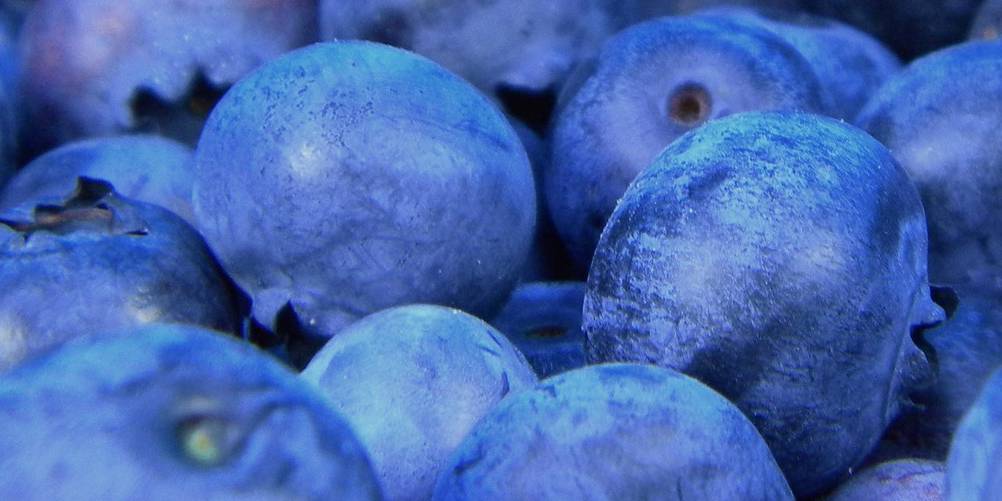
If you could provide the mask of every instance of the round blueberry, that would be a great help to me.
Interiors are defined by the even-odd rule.
[[[435,488],[435,501],[531,499],[548,500],[579,499],[610,500],[639,499],[703,499],[792,500],[791,491],[763,439],[744,415],[728,401],[698,381],[669,370],[639,364],[609,364],[581,368],[545,380],[531,390],[512,395],[481,420],[450,459]]]
[[[259,350],[227,336],[187,325],[153,325],[74,340],[0,377],[0,497],[7,499],[261,499],[302,499],[380,500],[380,492],[366,456],[354,434],[317,391]]]
[[[872,449],[910,391],[931,376],[925,355],[909,336],[912,328],[932,324],[943,319],[943,311],[931,300],[926,274],[926,229],[921,203],[914,187],[884,147],[863,132],[838,120],[802,113],[753,112],[713,121],[676,141],[630,186],[603,232],[590,272],[582,314],[590,361],[641,361],[676,369],[697,378],[732,400],[759,427],[797,496],[809,496],[837,482]]]
[[[276,59],[231,88],[211,114],[196,151],[195,210],[201,231],[240,285],[253,294],[255,315],[264,325],[272,324],[277,311],[290,303],[304,326],[329,336],[352,321],[379,309],[416,302],[451,305],[481,316],[491,315],[511,292],[531,245],[536,214],[534,183],[526,152],[505,116],[471,86],[431,61],[403,50],[368,42],[348,41],[313,45]]]
[[[0,372],[23,359],[69,339],[98,331],[124,328],[154,322],[185,322],[236,333],[241,329],[240,297],[199,234],[179,217],[162,208],[121,197],[105,182],[82,178],[76,192],[61,204],[23,207],[0,215],[0,291],[0,366]]]
[[[920,190],[929,226],[930,252],[929,260],[930,274],[934,281],[950,282],[967,279],[971,270],[989,265],[1002,265],[1002,227],[996,223],[1002,218],[1002,141],[998,141],[997,133],[1002,123],[1002,44],[991,42],[968,42],[932,54],[915,61],[885,84],[872,98],[857,117],[855,122],[890,149]]]
[[[822,110],[827,100],[810,65],[794,48],[767,29],[729,19],[692,16],[663,18],[633,26],[607,42],[593,65],[580,67],[561,95],[552,136],[552,161],[544,175],[547,202],[556,227],[579,268],[587,269],[600,233],[626,187],[672,140],[708,121],[746,110]]]
[[[477,421],[508,395],[532,387],[537,378],[518,350],[501,334],[482,321],[458,310],[428,305],[408,305],[378,312],[353,324],[334,337],[316,356],[302,373],[303,378],[316,384],[353,427],[368,452],[388,500],[424,500],[430,497],[435,479],[448,457]]]

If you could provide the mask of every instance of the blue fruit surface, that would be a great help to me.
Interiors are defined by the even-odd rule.
[[[348,41],[317,44],[285,55],[241,81],[227,93],[210,116],[196,151],[195,210],[200,228],[236,281],[253,295],[256,319],[271,326],[277,311],[290,302],[302,324],[329,337],[349,323],[379,309],[416,302],[450,305],[484,317],[498,309],[516,282],[532,242],[536,217],[534,184],[527,155],[510,124],[495,106],[467,83],[427,59],[399,49],[368,42]]]
[[[958,426],[952,442],[947,460],[946,483],[947,497],[948,501],[987,501],[995,499],[1002,490],[1002,370],[996,370],[986,383],[977,399]]]
[[[703,15],[723,15],[757,24],[777,34],[797,49],[810,64],[831,101],[829,114],[838,118],[852,121],[866,102],[882,83],[901,69],[901,64],[897,57],[879,41],[863,31],[835,20],[802,12],[729,6],[699,11]]]
[[[421,500],[430,498],[435,480],[449,456],[478,421],[507,396],[532,387],[536,382],[536,376],[519,351],[500,333],[479,319],[454,309],[427,305],[408,305],[378,312],[354,323],[336,336],[318,353],[302,373],[302,378],[317,385],[334,406],[351,424],[369,455],[388,500]]]
[[[193,166],[193,151],[182,143],[156,136],[136,135],[92,139],[70,143],[46,153],[19,170],[14,178],[0,189],[0,210],[28,203],[50,202],[54,199],[59,201],[76,186],[78,176],[109,181],[120,195],[167,208],[191,224],[195,224],[191,200],[191,189],[194,177]]]
[[[216,89],[226,88],[259,65],[279,55],[316,39],[315,4],[310,0],[39,0],[30,10],[21,33],[21,93],[26,123],[33,125],[32,134],[24,136],[27,148],[40,151],[70,140],[143,128],[156,130],[161,125],[185,130],[178,133],[195,139],[209,103],[201,103],[189,93],[199,76]],[[178,107],[180,112],[166,118],[182,121],[178,124],[143,124],[136,105],[149,100]]]
[[[199,234],[179,217],[160,207],[121,197],[105,182],[82,178],[76,191],[59,205],[23,206],[0,215],[0,290],[5,291],[0,296],[0,371],[51,346],[97,331],[118,329],[156,322],[185,322],[234,333],[241,332],[241,298]]]
[[[498,0],[490,2],[472,2],[457,0],[429,2],[410,0],[320,0],[321,33],[324,39],[365,39],[404,48],[426,56],[461,76],[489,95],[502,87],[539,92],[560,84],[576,62],[594,52],[602,41],[618,29],[605,6],[606,0],[567,0],[552,2],[529,0]]]
[[[544,500],[703,499],[793,500],[790,490],[761,436],[747,418],[727,400],[697,381],[670,370],[639,364],[606,364],[577,369],[543,381],[533,389],[508,398],[481,420],[450,460],[437,482],[434,501],[530,499]]]
[[[146,499],[150,500],[303,499],[379,500],[381,495],[362,447],[342,418],[335,413],[319,393],[262,352],[222,334],[191,326],[161,324],[90,336],[70,342],[0,377],[0,499]]]
[[[587,269],[602,228],[631,181],[675,139],[703,123],[738,112],[754,110],[825,110],[828,101],[811,66],[791,45],[764,28],[728,19],[692,16],[663,18],[632,26],[608,41],[592,66],[582,66],[561,93],[552,133],[552,160],[544,175],[546,198],[555,226],[579,268]]]
[[[934,461],[915,459],[904,459],[883,463],[863,471],[857,473],[843,484],[830,496],[824,499],[830,501],[941,501],[945,499],[945,464],[939,461]]]
[[[928,220],[930,245],[929,267],[932,280],[950,282],[967,280],[970,270],[1002,265],[1002,226],[996,223],[1002,218],[1002,141],[998,141],[998,131],[1002,125],[1002,44],[993,42],[967,42],[926,56],[914,62],[883,85],[858,115],[855,123],[887,146],[905,169],[920,191]]]
[[[759,427],[797,496],[808,496],[833,485],[859,463],[877,441],[910,392],[932,375],[925,355],[910,337],[911,330],[941,321],[945,314],[931,299],[927,280],[925,219],[917,191],[886,149],[859,129],[830,118],[802,113],[752,112],[713,121],[676,141],[630,186],[604,230],[589,274],[583,321],[590,361],[640,361],[676,369],[699,379],[733,401]]]

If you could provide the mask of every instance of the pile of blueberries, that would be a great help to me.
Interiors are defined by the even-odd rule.
[[[637,500],[1002,500],[1002,364],[1002,40],[1001,0],[492,0],[6,0],[0,4],[0,499]]]

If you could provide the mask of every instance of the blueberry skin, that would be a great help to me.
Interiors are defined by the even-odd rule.
[[[337,410],[352,426],[367,451],[388,500],[420,500],[429,498],[436,478],[449,456],[477,421],[509,394],[532,388],[537,378],[522,355],[504,336],[479,319],[455,309],[426,305],[408,305],[377,312],[353,324],[337,335],[319,352],[302,373],[302,378],[317,385]]]
[[[916,459],[905,459],[883,463],[856,474],[842,485],[830,496],[825,499],[828,501],[942,501],[945,497],[945,464],[941,462]]]
[[[46,124],[25,138],[32,150],[41,151],[70,140],[134,130],[141,126],[132,105],[141,91],[190,110],[193,122],[205,119],[198,103],[181,103],[200,73],[213,87],[225,88],[263,63],[287,51],[316,40],[316,6],[312,0],[39,0],[28,16],[21,34],[22,87],[21,92],[28,124]]]
[[[979,8],[972,22],[970,31],[968,34],[968,39],[975,40],[979,39],[988,40],[997,40],[1002,32],[1002,0],[985,0]]]
[[[926,357],[908,336],[911,328],[941,321],[944,312],[931,300],[926,274],[926,238],[924,216],[917,192],[887,151],[863,132],[834,119],[801,113],[751,112],[713,121],[674,142],[630,187],[605,228],[590,271],[583,310],[586,351],[591,362],[642,361],[672,368],[696,377],[736,403],[760,429],[797,496],[809,496],[835,483],[874,446],[911,388],[930,377]]]
[[[0,217],[0,290],[6,291],[0,295],[0,371],[37,352],[91,332],[125,328],[153,322],[185,322],[236,333],[240,328],[240,308],[237,292],[198,233],[177,216],[157,206],[119,197],[107,183],[83,178],[77,193],[60,206],[39,206],[30,217],[13,210]]]
[[[190,325],[152,325],[78,339],[0,376],[0,495],[5,499],[256,499],[302,499],[381,500],[378,486],[361,445],[343,419],[332,410],[319,393],[262,352],[224,335]]]
[[[235,280],[254,296],[256,317],[267,326],[281,307],[290,302],[304,324],[329,337],[350,322],[379,309],[416,302],[454,306],[482,317],[491,315],[511,292],[531,245],[536,214],[532,173],[524,148],[502,113],[470,85],[427,59],[401,50],[368,42],[348,41],[312,45],[277,59],[234,86],[212,112],[196,151],[195,210],[200,228]]]
[[[195,224],[191,200],[191,188],[194,176],[192,149],[175,141],[151,135],[135,135],[90,139],[67,144],[40,156],[20,170],[0,191],[0,210],[11,208],[27,203],[39,203],[61,197],[72,192],[80,176],[107,181],[123,196],[167,208],[191,224]]]
[[[670,370],[639,364],[608,364],[577,369],[543,381],[533,389],[507,398],[480,422],[453,455],[437,483],[433,500],[537,499],[541,500],[700,499],[793,500],[790,489],[761,436],[743,414],[723,397],[697,381]]]
[[[905,169],[920,191],[928,220],[930,243],[929,269],[932,279],[937,282],[965,281],[970,269],[1002,265],[1002,227],[996,223],[1002,218],[1002,142],[998,141],[997,133],[1002,122],[1002,44],[990,42],[968,42],[934,53],[915,61],[884,85],[867,104],[856,119],[856,124],[887,146]]]
[[[321,37],[326,40],[341,39],[365,39],[404,48],[426,56],[461,76],[488,94],[505,87],[530,91],[542,91],[560,84],[578,60],[593,53],[602,41],[618,29],[609,15],[605,0],[569,0],[557,2],[541,2],[534,0],[504,0],[488,2],[448,1],[427,2],[411,0],[321,0],[320,9]]]
[[[562,92],[552,134],[552,161],[544,177],[547,203],[556,227],[578,267],[586,270],[602,228],[631,181],[673,140],[705,121],[748,110],[825,110],[827,98],[808,63],[793,47],[766,29],[734,20],[691,16],[659,19],[630,27],[606,43],[592,68],[581,67]]]
[[[868,2],[853,0],[802,0],[803,7],[817,14],[838,19],[855,26],[879,38],[904,59],[909,60],[934,50],[962,41],[969,28],[973,16],[983,0],[887,0]]]
[[[961,421],[953,438],[947,460],[946,481],[947,499],[951,501],[988,501],[996,499],[1002,490],[1002,370],[996,370],[985,384],[975,403]]]
[[[586,286],[583,282],[537,282],[522,284],[514,290],[511,297],[497,316],[491,320],[491,324],[505,335],[524,355],[537,374],[543,378],[587,365],[584,349],[584,334],[581,328],[582,305]]]
[[[897,57],[879,41],[866,33],[853,27],[831,19],[800,12],[739,7],[722,7],[703,11],[699,14],[729,16],[757,24],[777,34],[798,50],[810,64],[831,100],[830,116],[852,121],[870,97],[882,83],[901,69],[901,64]]]

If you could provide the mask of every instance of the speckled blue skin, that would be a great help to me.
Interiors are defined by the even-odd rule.
[[[107,184],[85,180],[83,184],[94,196],[68,197],[65,205],[55,212],[35,209],[34,216],[13,210],[0,216],[0,290],[5,291],[0,296],[0,371],[33,354],[70,339],[98,331],[124,328],[154,322],[186,322],[237,333],[240,329],[240,308],[236,292],[199,234],[179,217],[160,207],[123,198],[112,192]]]
[[[513,288],[532,242],[536,216],[534,183],[527,155],[512,127],[498,109],[466,82],[421,56],[379,44],[352,41],[317,44],[278,58],[233,87],[212,112],[196,151],[195,211],[201,230],[239,284],[253,295],[256,318],[269,326],[277,310],[290,301],[305,326],[328,336],[367,313],[397,305],[418,302],[454,306],[483,317],[494,313]]]
[[[28,16],[21,35],[22,93],[27,123],[44,125],[25,138],[31,149],[42,150],[73,139],[133,130],[137,125],[130,104],[142,88],[168,102],[182,101],[198,71],[214,86],[227,87],[264,62],[316,39],[316,4],[310,0],[39,0]]]
[[[926,229],[921,204],[914,186],[886,150],[862,131],[834,119],[809,114],[773,112],[741,114],[714,121],[677,140],[630,186],[605,229],[589,274],[583,321],[590,361],[644,361],[679,370],[704,382],[735,402],[759,428],[798,496],[808,496],[834,484],[872,448],[910,390],[930,376],[926,357],[909,336],[910,328],[943,320],[943,311],[932,302],[926,276]]]
[[[998,39],[1002,33],[1002,0],[984,0],[977,12],[971,24],[971,28],[967,38],[971,39],[978,39],[991,40]]]
[[[541,379],[585,365],[584,334],[581,328],[582,303],[585,292],[585,284],[581,282],[538,282],[523,284],[516,288],[498,315],[491,320],[491,324],[507,336],[524,355]]]
[[[1002,142],[997,139],[1002,123],[1002,44],[990,42],[969,42],[940,51],[917,60],[885,84],[864,108],[855,122],[889,148],[920,190],[928,220],[930,243],[929,269],[932,280],[948,282],[967,279],[969,269],[1002,265],[1002,227],[997,223],[1002,217]]]
[[[301,378],[316,384],[352,426],[367,451],[388,500],[424,500],[430,497],[435,480],[449,456],[478,421],[508,395],[532,388],[537,378],[522,355],[504,336],[482,321],[458,310],[430,305],[408,305],[378,312],[351,325],[330,341],[315,357],[302,373]]]
[[[606,43],[593,67],[581,67],[562,92],[552,133],[552,161],[544,176],[546,198],[554,223],[574,260],[580,269],[587,269],[602,228],[631,181],[673,140],[705,121],[748,110],[823,110],[828,102],[810,65],[793,47],[766,29],[732,20],[691,16],[659,19],[630,27]],[[703,86],[709,98],[698,120],[680,120],[671,112],[672,102],[689,85]]]
[[[997,367],[1002,366],[1002,281],[981,280],[976,283],[954,286],[960,299],[956,309],[947,322],[925,333],[923,337],[932,348],[936,356],[937,376],[935,384],[912,395],[917,407],[896,423],[890,432],[897,445],[907,447],[927,457],[942,459],[946,457],[951,439],[958,423],[977,398],[983,384]]]
[[[603,40],[618,30],[605,7],[609,0],[567,0],[556,2],[542,2],[535,0],[503,0],[487,2],[452,0],[429,2],[413,0],[321,0],[320,5],[321,36],[325,39],[365,39],[401,47],[426,56],[461,76],[488,94],[493,94],[500,85],[530,91],[542,91],[560,84],[576,62],[594,52]]]
[[[884,463],[855,474],[825,500],[830,501],[943,501],[945,497],[945,464],[941,462],[915,459],[906,459]]]
[[[953,438],[947,461],[946,484],[948,501],[990,501],[998,499],[998,493],[1002,492],[1002,370],[996,370],[985,384],[975,403],[961,421]]]
[[[71,143],[51,151],[33,161],[20,170],[0,191],[0,210],[15,207],[26,203],[59,200],[74,189],[79,176],[109,181],[122,196],[168,208],[191,224],[195,224],[191,200],[191,188],[193,181],[193,151],[188,147],[175,141],[155,136],[136,135],[93,139]]]
[[[803,7],[818,14],[842,20],[879,38],[897,53],[907,60],[939,48],[962,41],[978,6],[984,0],[893,0],[871,1],[847,0],[802,0]]]
[[[704,10],[700,14],[728,16],[755,23],[777,34],[797,49],[810,64],[831,101],[829,115],[851,121],[870,97],[884,81],[901,69],[901,64],[897,57],[877,40],[864,32],[834,20],[805,13],[743,7],[722,7]]]
[[[712,499],[793,500],[792,494],[763,439],[745,416],[727,400],[697,381],[669,370],[641,364],[608,364],[574,370],[543,381],[533,389],[507,398],[478,424],[450,460],[450,465],[437,480],[434,501],[531,499],[540,500]]]
[[[363,449],[341,417],[332,410],[319,393],[262,352],[218,333],[184,325],[155,325],[75,340],[0,377],[0,497],[7,499],[80,499],[217,500],[234,499],[277,500],[298,499],[379,500],[381,495]],[[201,462],[187,455],[183,431],[193,425],[209,431],[220,452],[214,462]]]

